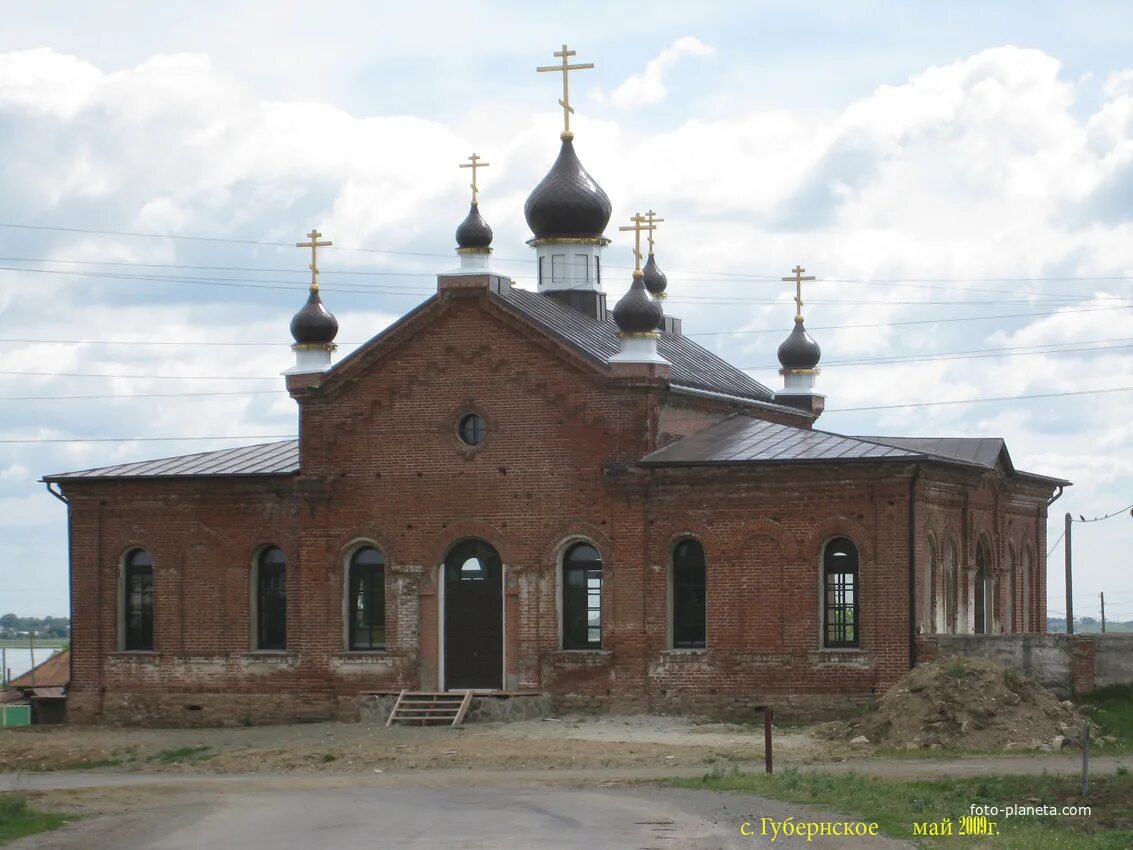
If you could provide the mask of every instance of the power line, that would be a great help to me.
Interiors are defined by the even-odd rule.
[[[1133,280],[1133,275],[1110,275],[1080,276],[1062,275],[1058,276],[990,277],[986,276],[915,278],[822,278],[820,282],[865,283],[885,285],[946,284],[961,282],[1034,283],[1045,282],[1118,281]],[[164,233],[151,233],[103,229],[22,224],[0,222],[0,228],[122,236],[136,238],[153,238],[226,244],[294,248],[294,243]],[[453,253],[419,252],[335,245],[330,250],[406,256],[451,258]],[[758,280],[778,282],[781,275],[760,275],[726,271],[684,270],[676,269],[671,274],[687,272],[731,277],[740,280]],[[518,258],[496,258],[501,262],[536,263],[535,257]],[[628,266],[606,265],[608,269],[629,270]],[[1080,297],[1069,294],[1064,297]],[[956,289],[942,286],[938,288]]]
[[[1052,556],[1055,551],[1065,535],[1065,531],[1063,531],[1056,540],[1055,540],[1047,554],[1048,559]]]
[[[133,374],[110,374],[67,372],[0,371],[0,375],[30,376],[43,377],[75,377],[108,378],[150,379],[173,380],[177,379],[192,380],[278,380],[279,376],[261,377],[224,375],[219,376],[199,375],[155,375]]]
[[[1001,357],[1034,356],[1069,353],[1114,351],[1133,347],[1131,344],[1122,345],[1064,348],[1032,351],[1028,350],[1015,350],[1010,348],[977,350],[973,352],[943,352],[931,354],[901,356],[824,362],[822,367],[858,365],[897,365],[916,362],[932,362],[958,360],[985,359]],[[758,371],[780,368],[777,366],[766,365],[761,367],[740,367],[745,371]]]
[[[827,412],[852,412],[907,408],[916,408],[946,405],[1012,401],[1133,391],[1133,387],[984,398],[846,408],[827,408]],[[269,390],[166,393],[144,393],[132,394],[32,396],[22,397],[0,397],[0,401],[13,400],[68,400],[158,398],[276,394],[283,389]],[[86,375],[90,377],[129,377],[163,379],[189,378],[205,380],[278,380],[278,376],[272,378],[212,376],[134,376]]]
[[[1133,343],[1133,337],[1083,340],[982,349],[950,351],[823,362],[825,366],[870,365],[911,362],[926,360],[977,359],[984,357],[1036,355],[1080,352],[1085,351],[1106,351],[1127,348],[1131,345],[1105,345],[1109,343]],[[0,338],[0,344],[63,345],[102,345],[134,347],[138,346],[225,347],[290,347],[290,343],[283,341],[144,340],[125,340],[14,338]],[[343,347],[364,345],[366,341],[338,342]],[[779,368],[777,366],[739,367],[751,371],[762,369]],[[1091,346],[1065,348],[1055,346]]]
[[[1125,392],[1133,391],[1133,387],[1118,388],[1078,391],[1010,396],[914,403],[890,405],[844,408],[826,408],[827,412],[850,412],[910,408],[977,403],[1011,401],[1110,393]]]
[[[813,326],[808,330],[832,330],[887,327],[974,321],[1013,318],[1029,318],[1074,313],[1133,309],[1133,305],[1127,306],[1114,306],[1083,308],[1016,314],[986,315],[891,322],[845,325]],[[755,329],[731,331],[691,333],[684,335],[690,337],[738,335],[782,332],[782,328],[774,329]]]
[[[284,393],[285,389],[281,387],[275,390],[259,390],[237,391],[163,393],[98,394],[88,395],[19,396],[0,396],[0,401],[36,401],[59,400],[99,400],[149,398],[166,398],[228,396],[236,395],[241,396]]]
[[[281,274],[295,274],[309,277],[310,271],[306,268],[257,267],[239,266],[223,266],[165,263],[148,263],[136,261],[100,261],[51,258],[0,257],[0,262],[49,263],[101,266],[125,266],[143,268],[174,269],[187,269],[201,271],[230,271],[267,272]],[[335,274],[352,275],[362,275],[435,276],[435,272],[406,272],[383,270],[364,270],[326,269],[320,266],[320,276]]]
[[[230,440],[274,440],[297,439],[295,434],[287,435],[239,435],[217,436],[181,437],[75,438],[30,438],[0,439],[0,444],[46,444],[69,443],[114,443],[139,442],[215,441]]]
[[[308,270],[296,268],[229,266],[165,263],[146,263],[134,261],[103,261],[50,258],[0,257],[0,262],[45,263],[108,267],[120,266],[163,269],[188,269],[196,271],[243,271],[247,272],[306,275]],[[939,301],[922,300],[906,301],[850,299],[810,299],[808,303],[823,305],[860,305],[947,306],[969,304],[998,304],[1073,303],[1081,300],[1082,294],[1035,293],[1030,298],[986,299],[975,302],[957,300]],[[258,288],[272,288],[265,285],[271,283],[302,285],[303,281],[275,281],[241,278],[204,278],[181,275],[151,277],[110,272],[98,273],[56,269],[42,269],[6,266],[3,270],[129,279],[205,283],[219,285],[219,281],[266,284]],[[435,277],[434,271],[408,271],[341,269],[322,269],[320,273],[326,277],[337,275],[406,277]],[[763,299],[736,297],[716,298],[684,294],[671,299],[671,303],[746,303],[773,305],[785,303],[782,299]],[[711,282],[680,277],[674,272],[673,280],[701,285]],[[1127,302],[1126,297],[1094,294],[1090,297]],[[738,284],[763,279],[759,277],[712,283]],[[424,292],[432,287],[405,285],[407,289]],[[973,290],[960,291],[976,291],[1003,295],[1001,290]],[[518,275],[517,279],[534,280],[535,275]],[[955,287],[928,287],[953,291]]]
[[[304,281],[175,275],[136,274],[119,271],[82,271],[66,269],[33,268],[0,265],[0,271],[145,282],[300,292],[308,286]],[[1081,295],[1065,301],[1043,296],[1030,299],[985,299],[977,301],[950,300],[944,301],[917,300],[909,301],[878,299],[812,299],[807,302],[813,305],[948,307],[968,307],[998,304],[1032,304],[1036,306],[1068,306],[1081,300]],[[434,291],[433,287],[408,284],[395,285],[338,282],[321,287],[325,292],[346,293],[368,293],[388,295],[415,296]],[[775,307],[788,302],[780,298],[760,298],[688,296],[670,298],[668,303],[696,305],[705,304],[751,304]],[[436,277],[434,272],[357,271],[351,272],[320,271],[325,275],[340,273],[401,277]],[[170,264],[136,264],[142,267],[177,267]],[[227,267],[185,266],[185,268],[222,270]],[[84,263],[97,261],[66,261],[44,260],[36,262],[67,262]],[[512,279],[535,280],[534,276],[519,275]],[[1128,300],[1120,296],[1104,296],[1124,302]],[[303,273],[299,270],[277,269],[289,273]],[[125,263],[99,263],[106,265],[130,265]]]
[[[1107,520],[1115,516],[1129,512],[1133,507],[1133,503],[1119,510],[1109,514],[1089,519],[1085,519],[1081,514],[1078,519],[1071,518],[1071,521],[1077,523],[1092,523]]]
[[[263,289],[296,292],[305,291],[310,285],[301,281],[273,281],[269,280],[251,281],[242,279],[202,278],[186,276],[170,276],[101,272],[87,272],[51,269],[35,269],[0,266],[0,271],[19,272],[105,279],[236,288]],[[352,284],[338,283],[331,287],[320,286],[321,291],[326,292],[401,295],[417,296],[428,290],[424,288],[392,287],[376,284]]]

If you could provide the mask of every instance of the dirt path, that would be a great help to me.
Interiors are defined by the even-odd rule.
[[[629,767],[697,767],[702,768],[763,759],[762,730],[752,726],[694,722],[682,718],[638,717],[570,718],[502,724],[475,724],[454,728],[385,728],[382,724],[338,723],[208,729],[131,729],[88,727],[46,727],[7,731],[0,736],[0,763],[4,769],[29,771],[115,767],[131,771],[189,770],[216,773],[248,772],[414,770],[441,768],[546,769]],[[777,730],[775,748],[783,757],[802,762],[850,754],[848,746],[821,740],[804,731]]]
[[[43,727],[0,733],[0,771],[32,774],[74,770],[139,774],[365,774],[373,776],[445,772],[499,776],[512,772],[526,777],[572,775],[590,779],[702,774],[714,770],[762,770],[763,754],[762,728],[732,724],[700,723],[683,718],[636,716],[632,717],[572,718],[504,724],[475,724],[454,728],[386,728],[381,724],[337,723],[210,729],[134,729],[83,727]],[[959,759],[914,758],[878,759],[868,750],[816,737],[807,729],[775,729],[774,744],[775,767],[860,772],[888,776],[974,775],[1000,773],[1076,772],[1080,767],[1080,756],[1055,754],[992,755]],[[1093,770],[1111,771],[1121,764],[1133,768],[1133,755],[1094,757]]]

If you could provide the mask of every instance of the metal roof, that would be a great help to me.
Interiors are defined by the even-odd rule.
[[[495,296],[550,332],[557,335],[595,359],[605,363],[620,350],[617,327],[611,317],[600,321],[544,295],[512,286]],[[657,351],[671,364],[670,377],[671,384],[713,391],[751,400],[773,403],[774,393],[743,372],[684,336],[661,332]]]
[[[170,478],[208,476],[244,476],[293,475],[299,473],[299,457],[298,440],[288,440],[280,442],[248,446],[147,461],[137,462],[44,476],[44,482],[102,478]]]
[[[1011,462],[1003,438],[946,438],[856,437],[768,422],[741,414],[736,414],[708,428],[681,439],[647,455],[640,463],[647,466],[701,466],[752,463],[868,461],[887,461],[896,460],[933,461],[982,469],[995,469],[1001,458],[1008,474],[1038,480],[1054,486],[1069,486],[1070,481],[1016,470]]]
[[[711,465],[735,463],[916,459],[921,455],[904,449],[837,434],[776,423],[741,415],[734,415],[717,424],[679,440],[649,454],[641,461],[643,465]]]
[[[1001,438],[932,438],[872,436],[861,438],[868,440],[905,449],[929,456],[968,463],[989,469],[994,468],[1005,448],[1005,441]]]

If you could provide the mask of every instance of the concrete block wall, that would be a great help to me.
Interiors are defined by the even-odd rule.
[[[1115,685],[1133,685],[1133,634],[1098,635],[1030,634],[1024,635],[945,635],[922,636],[918,638],[918,658],[923,661],[956,656],[974,656],[987,658],[1019,670],[1025,675],[1035,679],[1059,695],[1088,694],[1098,689]]]

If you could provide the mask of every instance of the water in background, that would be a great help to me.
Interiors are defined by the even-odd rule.
[[[7,667],[11,674],[9,678],[16,678],[32,668],[36,664],[42,663],[58,650],[59,646],[34,646],[34,664],[32,657],[32,652],[27,646],[21,647],[9,647],[3,648],[1,655],[5,655]]]

